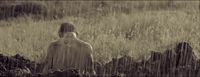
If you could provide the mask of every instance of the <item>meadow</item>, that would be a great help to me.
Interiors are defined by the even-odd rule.
[[[37,3],[45,4],[48,8],[60,13],[61,8],[64,14],[63,18],[58,19],[46,20],[35,20],[28,16],[24,16],[12,19],[4,20],[0,20],[0,54],[11,55],[19,54],[24,56],[29,59],[39,62],[41,62],[45,56],[48,45],[53,41],[58,40],[58,29],[61,23],[66,22],[73,23],[76,27],[79,34],[78,37],[83,40],[90,43],[93,47],[94,51],[93,53],[95,62],[96,61],[104,63],[109,61],[113,58],[117,58],[125,55],[129,55],[133,57],[137,60],[143,58],[149,55],[150,51],[163,52],[167,49],[173,48],[176,43],[184,41],[190,43],[196,55],[199,56],[200,48],[200,20],[199,1],[178,1],[173,4],[176,8],[171,7],[167,6],[165,1],[161,2],[157,1],[152,2],[144,1],[139,2],[135,1],[128,2],[126,1],[106,1],[100,5],[97,5],[101,2],[85,1],[69,1],[68,3],[60,1],[61,2],[47,2],[43,1]]]

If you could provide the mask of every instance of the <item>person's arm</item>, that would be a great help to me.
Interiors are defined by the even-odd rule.
[[[87,71],[92,75],[96,75],[96,73],[94,69],[94,65],[93,56],[92,54],[93,50],[90,44],[87,48],[88,53],[86,57],[87,57],[87,65],[86,65],[87,67]]]
[[[53,49],[53,44],[51,43],[48,48],[47,51],[47,55],[44,62],[44,67],[42,72],[45,73],[47,73],[49,70],[50,69],[52,68],[53,54],[54,48]]]

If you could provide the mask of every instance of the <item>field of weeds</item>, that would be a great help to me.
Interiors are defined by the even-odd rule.
[[[150,51],[162,52],[176,44],[178,42],[184,41],[190,43],[197,56],[200,51],[200,20],[199,1],[177,1],[172,3],[168,7],[169,1],[140,1],[142,2],[134,1],[129,2],[125,1],[106,1],[102,2],[88,1],[59,1],[61,2],[51,1],[47,2],[43,1],[36,1],[36,3],[40,3],[46,5],[50,16],[53,14],[57,14],[62,17],[58,19],[45,20],[43,19],[39,20],[35,20],[29,16],[23,16],[15,18],[11,18],[6,20],[0,20],[0,54],[11,55],[19,54],[24,56],[29,59],[39,62],[45,57],[47,48],[50,43],[51,42],[59,38],[58,35],[58,29],[61,23],[66,22],[74,23],[76,27],[79,34],[78,37],[83,40],[90,43],[93,47],[94,51],[93,53],[95,61],[101,62],[105,62],[109,61],[113,58],[116,58],[125,55],[129,55],[137,59],[145,58],[145,56],[149,55]],[[21,1],[10,2],[14,4]]]

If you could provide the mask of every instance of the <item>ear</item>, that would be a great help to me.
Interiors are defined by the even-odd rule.
[[[58,33],[59,37],[62,38],[63,37],[63,33],[59,32]]]
[[[76,32],[75,32],[77,36],[78,34],[77,30]]]

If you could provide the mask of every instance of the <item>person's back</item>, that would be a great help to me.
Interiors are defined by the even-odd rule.
[[[93,67],[92,49],[91,45],[83,41],[82,41],[76,37],[76,33],[74,32],[66,32],[62,34],[59,34],[61,38],[55,42],[52,42],[49,47],[48,49],[47,56],[45,62],[46,60],[46,65],[43,71],[44,72],[46,72],[50,70],[52,71],[61,70],[72,69],[76,69],[80,70],[81,73],[89,72],[90,73],[94,72]]]

